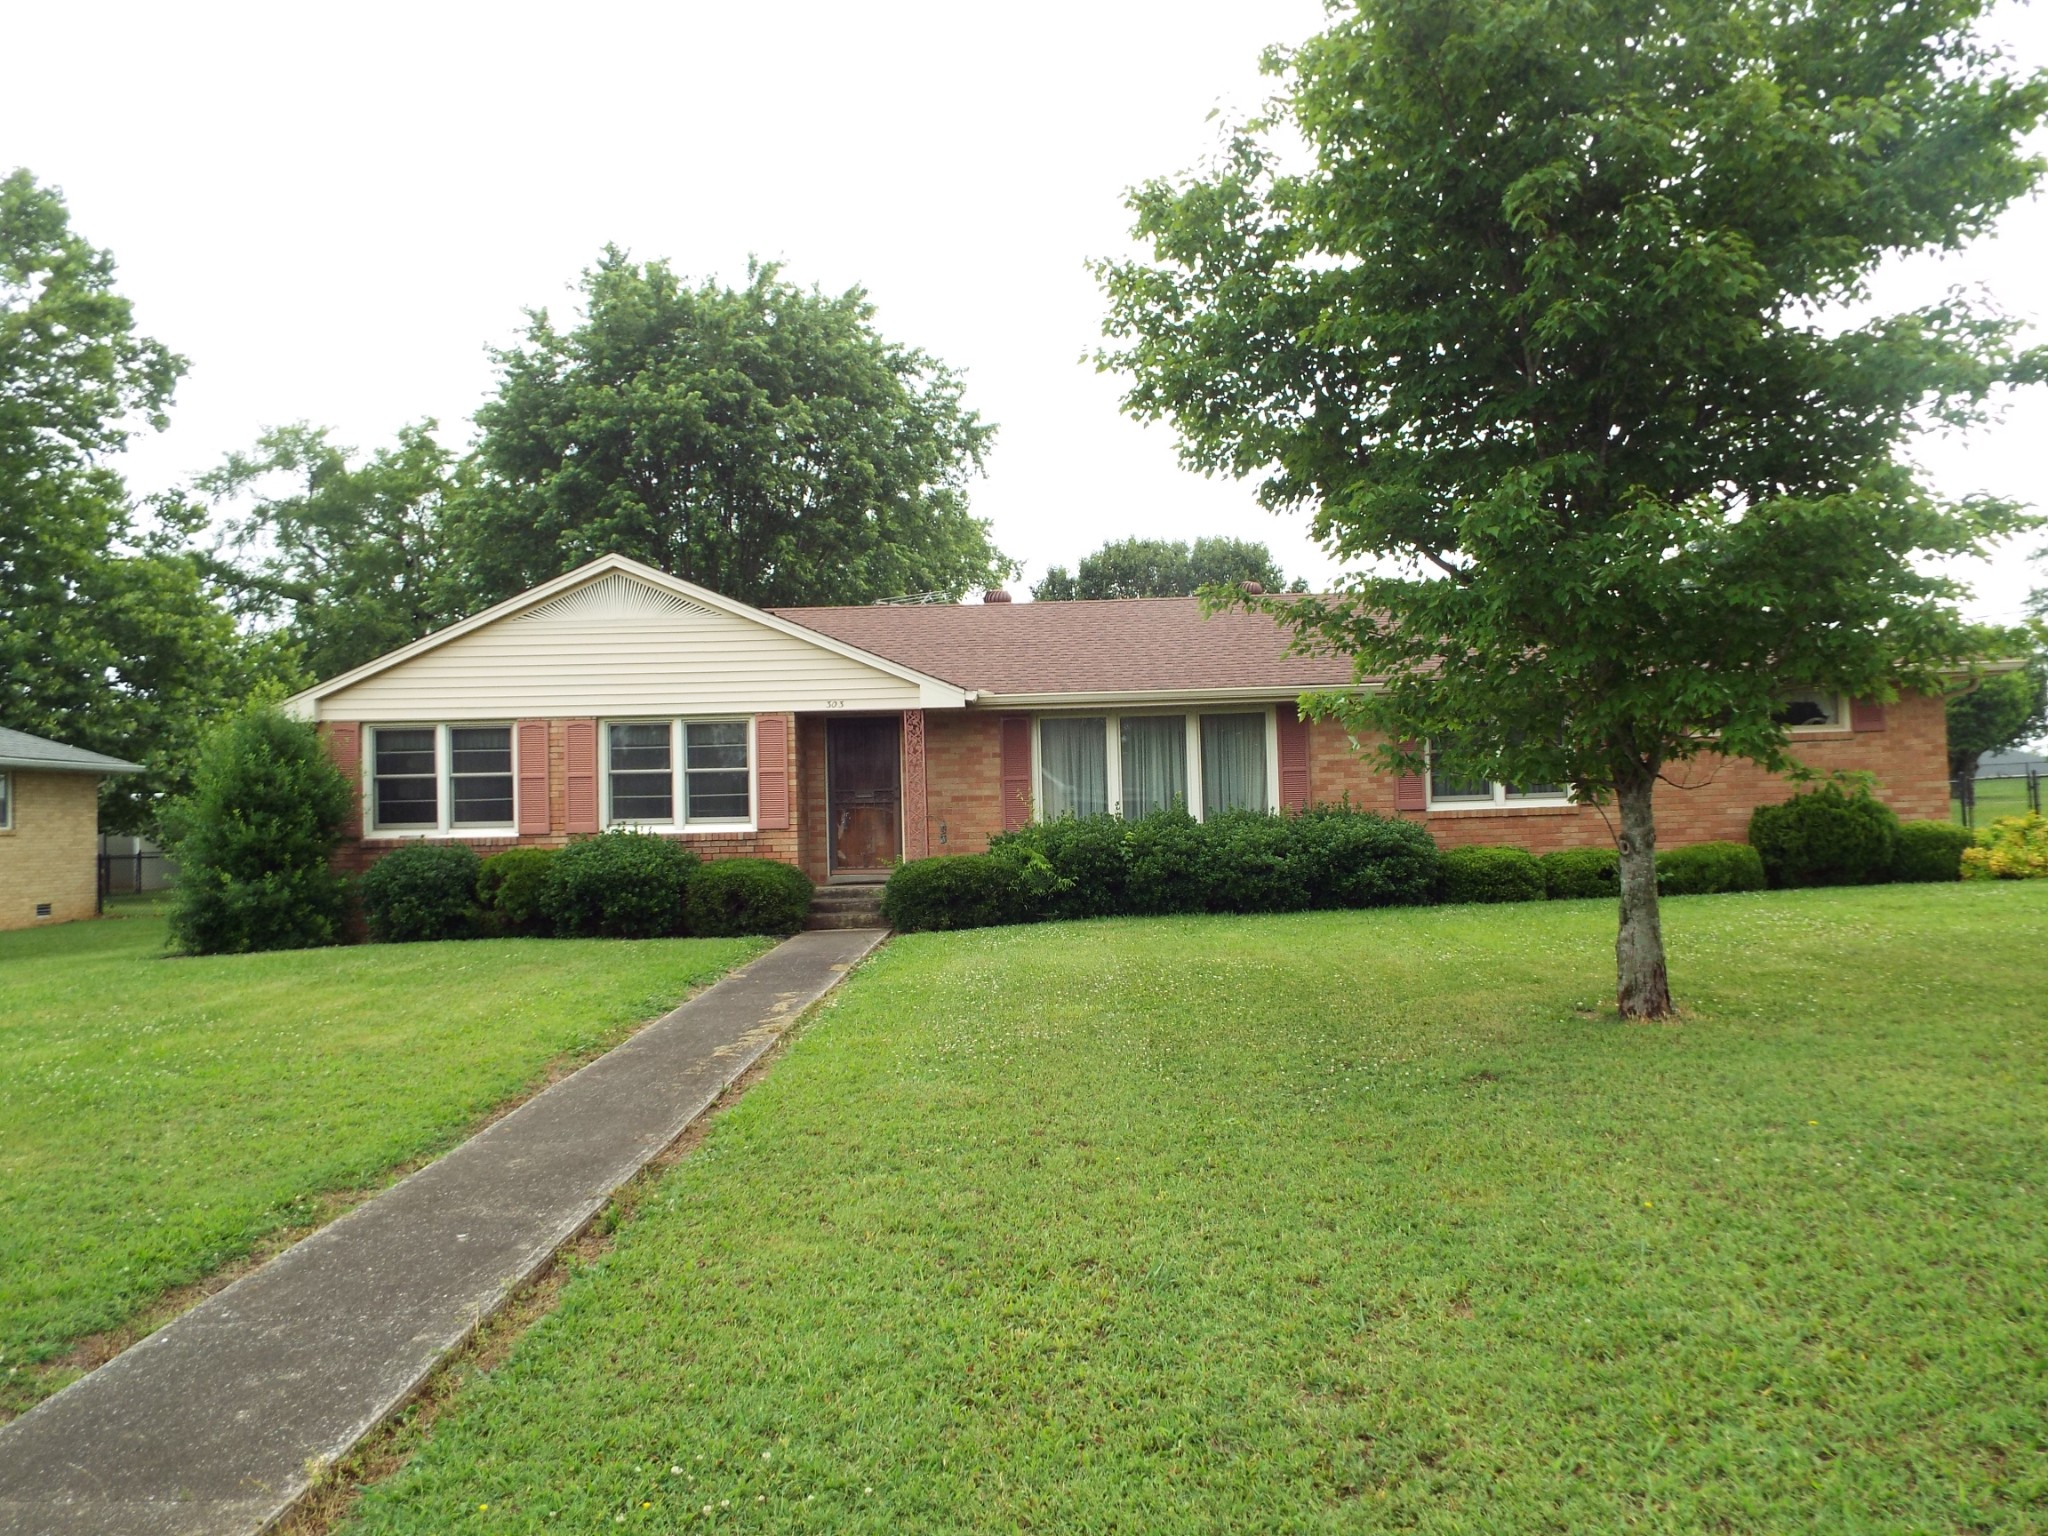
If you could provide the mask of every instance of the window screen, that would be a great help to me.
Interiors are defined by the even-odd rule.
[[[436,761],[436,729],[430,728],[379,728],[373,734],[374,821],[379,828],[430,827],[438,825],[438,781]]]
[[[510,726],[450,728],[452,819],[454,826],[501,826],[513,823],[513,787],[511,733]]]
[[[612,821],[665,823],[674,821],[674,788],[671,725],[665,721],[614,724],[609,727],[609,764],[610,814]]]
[[[719,721],[711,722],[685,722],[685,769],[688,821],[746,821],[750,814],[748,759],[748,729],[745,721]]]

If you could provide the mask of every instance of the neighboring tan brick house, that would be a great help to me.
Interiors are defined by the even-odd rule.
[[[141,771],[139,765],[0,727],[0,931],[95,916],[98,912],[98,791],[103,776]]]
[[[1204,617],[1196,599],[756,609],[612,555],[295,697],[291,707],[316,723],[360,797],[360,832],[343,857],[358,869],[406,838],[457,838],[488,852],[631,824],[683,838],[707,857],[753,854],[797,864],[816,880],[874,878],[901,859],[985,849],[991,835],[1040,815],[1142,812],[1180,800],[1198,817],[1241,804],[1277,811],[1333,801],[1423,822],[1442,844],[1508,843],[1539,851],[1611,841],[1608,818],[1560,793],[1460,781],[1448,774],[1388,777],[1335,724],[1298,718],[1298,695],[1351,683],[1344,661],[1288,654],[1287,637],[1268,617],[1237,612]],[[1796,752],[1813,768],[1869,771],[1878,795],[1908,819],[1948,815],[1945,714],[1941,699],[1912,696],[1887,704],[1794,693]],[[1678,769],[1679,782],[1659,790],[1660,843],[1743,838],[1753,808],[1788,797],[1794,786],[1743,763],[1711,759]]]

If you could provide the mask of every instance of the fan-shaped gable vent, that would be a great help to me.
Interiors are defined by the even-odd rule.
[[[713,611],[702,604],[615,571],[540,604],[518,616],[521,621],[550,617],[566,617],[581,621],[659,617],[681,614],[708,614]]]

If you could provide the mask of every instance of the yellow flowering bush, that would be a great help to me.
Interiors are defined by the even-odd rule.
[[[1976,833],[1975,845],[1963,851],[1961,873],[1964,880],[2048,878],[2048,817],[2033,811],[2023,815],[2001,818]]]

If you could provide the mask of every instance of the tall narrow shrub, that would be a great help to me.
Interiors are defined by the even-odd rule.
[[[347,887],[330,863],[346,831],[353,803],[348,783],[328,758],[312,727],[266,705],[249,710],[218,725],[202,746],[192,794],[168,805],[162,817],[167,847],[180,869],[169,920],[172,942],[187,953],[204,954],[312,947],[338,942],[346,933]]]

